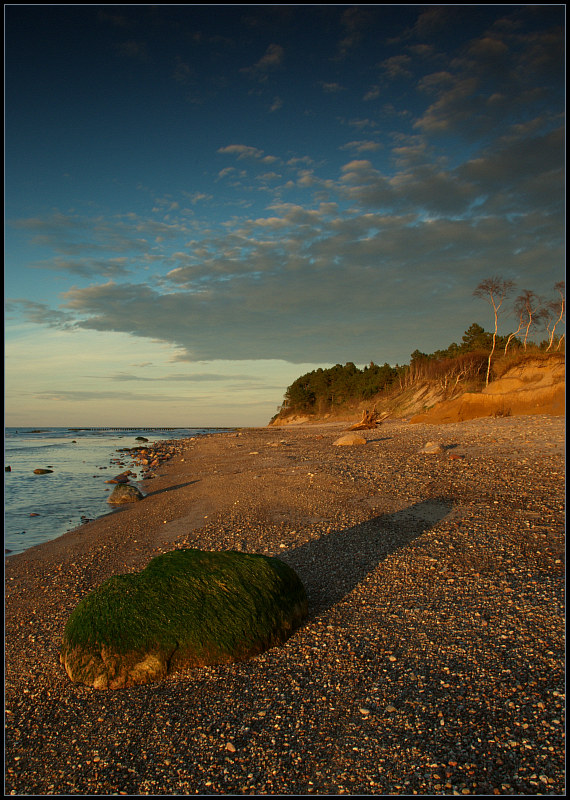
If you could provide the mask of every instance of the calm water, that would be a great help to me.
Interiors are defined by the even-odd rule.
[[[150,442],[186,438],[212,433],[222,429],[193,428],[167,429],[131,429],[124,431],[59,428],[6,428],[5,433],[5,467],[10,466],[11,471],[5,473],[5,555],[19,553],[39,543],[53,539],[81,525],[85,519],[94,519],[112,511],[106,500],[112,487],[104,482],[128,468],[142,475],[132,464],[128,453],[116,452],[121,448],[135,447],[144,444],[135,437],[143,436]],[[37,468],[54,470],[51,474],[41,475],[33,474]]]

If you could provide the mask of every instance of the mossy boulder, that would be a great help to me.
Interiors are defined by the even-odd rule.
[[[96,688],[120,688],[162,679],[169,673],[186,668],[244,660],[285,641],[307,615],[307,600],[304,587],[294,570],[277,558],[231,551],[217,552],[182,548],[159,556],[151,561],[141,572],[114,576],[81,600],[69,618],[64,631],[60,660],[71,680]]]

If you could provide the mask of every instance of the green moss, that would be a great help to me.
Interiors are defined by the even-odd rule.
[[[114,576],[82,600],[71,615],[65,628],[63,650],[69,652],[78,646],[89,652],[100,652],[103,646],[118,654],[134,651],[179,651],[179,659],[185,653],[192,653],[192,658],[209,663],[229,657],[243,657],[263,650],[285,639],[300,622],[306,611],[307,602],[304,587],[294,571],[279,559],[230,551],[216,552],[188,549],[171,551],[156,558],[140,573]]]

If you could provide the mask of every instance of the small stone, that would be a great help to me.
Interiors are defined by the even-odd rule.
[[[397,709],[392,705],[388,705],[385,710],[389,713],[393,713],[397,711]]]
[[[129,479],[130,472],[127,471],[116,476],[115,477],[105,481],[106,484],[124,484],[128,483]]]
[[[234,753],[236,752],[236,748],[234,744],[230,741],[228,743],[227,741],[226,747],[225,749],[229,752]]]
[[[427,442],[423,449],[419,452],[426,454],[436,454],[444,452],[444,448],[439,444],[435,442]]]

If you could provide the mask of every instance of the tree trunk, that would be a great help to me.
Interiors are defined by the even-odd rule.
[[[368,429],[372,429],[383,422],[390,414],[386,412],[380,416],[375,408],[371,410],[364,410],[362,413],[362,417],[360,421],[347,429],[350,431]]]

